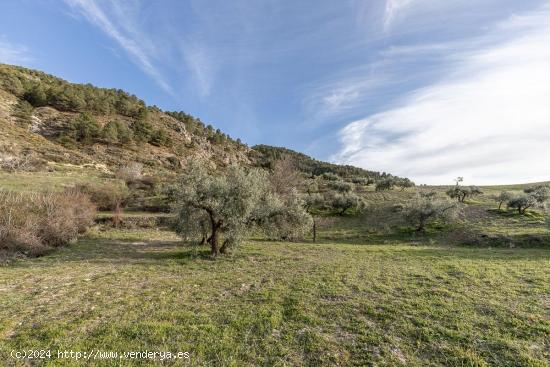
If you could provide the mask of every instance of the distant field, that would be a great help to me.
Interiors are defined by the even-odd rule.
[[[534,183],[518,184],[502,185],[482,186],[482,188],[484,188],[499,190],[522,190],[528,187],[540,185],[546,185],[550,184],[550,181],[545,181],[547,182],[538,182]]]
[[[233,257],[211,261],[206,250],[182,246],[172,233],[160,231],[111,231],[93,232],[77,244],[42,258],[22,261],[0,268],[0,359],[8,362],[11,349],[93,350],[130,351],[190,351],[190,362],[159,365],[224,366],[288,365],[295,366],[547,366],[550,354],[550,249],[497,249],[399,244],[346,244],[325,239],[323,244],[249,241]],[[48,366],[92,365],[68,360],[49,360],[41,364]],[[119,366],[118,361],[94,361],[95,366]],[[132,365],[153,365],[144,361],[133,361]]]

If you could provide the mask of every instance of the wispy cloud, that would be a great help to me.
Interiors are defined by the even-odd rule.
[[[171,94],[173,94],[172,88],[166,81],[159,69],[155,64],[154,54],[156,54],[154,46],[154,40],[150,40],[139,27],[135,19],[138,3],[132,2],[105,1],[101,2],[93,0],[64,0],[67,4],[77,11],[83,16],[92,24],[100,29],[107,35],[119,44],[128,54],[133,62],[137,65],[157,83],[162,89]]]
[[[415,2],[418,2],[420,0],[386,0],[386,2],[383,25],[386,30],[390,27],[392,23],[399,13],[405,10]]]
[[[1,37],[0,38],[0,63],[12,64],[16,64],[20,65],[29,62],[31,59],[29,50],[24,46],[11,43]]]
[[[370,66],[360,71],[353,71],[347,76],[336,76],[330,79],[324,81],[319,85],[308,89],[307,95],[304,99],[303,104],[309,115],[318,120],[326,120],[336,116],[342,116],[353,112],[358,108],[368,103],[368,99],[381,87],[391,82],[383,74],[375,74],[369,71]]]
[[[544,7],[536,11],[513,17],[473,43],[484,46],[474,49],[455,51],[447,58],[447,76],[427,86],[412,92],[393,108],[350,123],[340,131],[341,150],[332,159],[339,161],[391,172],[413,178],[420,182],[433,183],[449,183],[454,176],[466,176],[472,182],[483,184],[550,179],[546,161],[550,158],[550,147],[547,143],[550,138],[550,53],[550,7]],[[432,50],[433,46],[427,45],[425,50]]]

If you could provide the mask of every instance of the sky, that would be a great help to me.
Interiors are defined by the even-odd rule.
[[[227,0],[1,0],[0,5],[0,62],[21,65],[51,73],[69,81],[123,89],[164,110],[183,110],[250,145],[267,144],[292,148],[323,160],[349,164],[410,178],[421,184],[452,184],[455,177],[462,176],[468,184],[502,184],[550,180],[550,0]]]

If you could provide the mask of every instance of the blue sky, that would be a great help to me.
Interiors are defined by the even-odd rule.
[[[464,176],[469,183],[483,184],[550,180],[550,73],[550,1],[537,0],[304,0],[164,1],[126,0],[3,0],[0,4],[0,61],[40,69],[72,81],[124,89],[163,109],[186,111],[251,145],[261,143],[286,146],[325,160],[347,163],[410,177],[420,183],[451,183],[455,176]]]

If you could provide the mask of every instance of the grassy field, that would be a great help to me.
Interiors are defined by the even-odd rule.
[[[191,359],[165,361],[137,360],[98,360],[50,359],[35,361],[36,365],[55,366],[91,365],[98,366],[143,365],[242,366],[548,366],[550,355],[550,249],[474,248],[403,243],[376,243],[372,241],[343,243],[325,238],[321,244],[249,241],[232,257],[211,261],[206,249],[183,246],[172,233],[158,230],[124,231],[109,230],[105,232],[95,231],[74,245],[38,259],[22,260],[0,268],[0,359],[4,365],[18,365],[9,355],[11,350],[36,349],[87,351],[188,351]]]
[[[67,188],[82,184],[99,184],[107,182],[115,182],[119,183],[120,181],[102,178],[96,171],[91,173],[86,171],[75,170],[73,171],[34,172],[30,173],[26,172],[10,173],[0,171],[0,189],[18,192],[31,192],[51,190],[54,191],[61,191]]]

